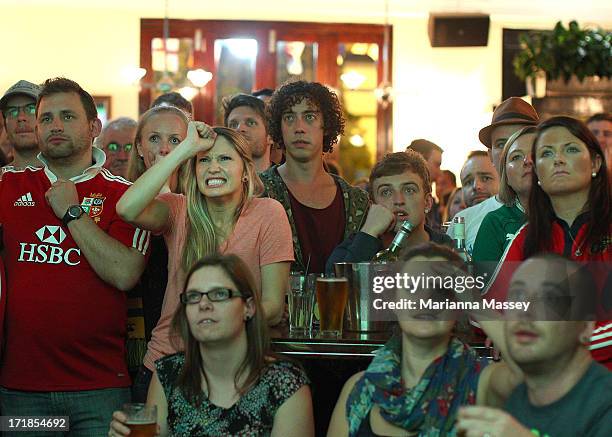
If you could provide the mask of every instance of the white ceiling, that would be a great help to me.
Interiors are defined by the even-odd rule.
[[[300,20],[303,16],[311,17],[315,15],[326,16],[327,21],[346,21],[351,20],[379,22],[384,20],[384,0],[292,0],[232,0],[225,2],[209,0],[168,0],[169,16],[180,18],[224,18],[247,19],[254,17],[262,20],[262,12],[274,15],[270,19]],[[493,19],[510,19],[536,21],[540,19],[576,19],[586,24],[612,23],[612,1],[608,0],[416,0],[389,0],[389,8],[392,19],[405,17],[422,16],[432,12],[482,12],[491,14]],[[143,17],[163,17],[165,8],[165,0],[0,0],[0,12],[2,7],[52,7],[58,10],[81,8],[106,9],[136,13]]]

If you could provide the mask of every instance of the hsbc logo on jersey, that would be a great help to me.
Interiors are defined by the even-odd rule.
[[[80,264],[80,249],[76,248],[71,248],[65,251],[59,246],[66,238],[66,234],[60,226],[54,225],[44,225],[34,233],[40,242],[47,244],[31,243],[20,243],[20,253],[18,261],[23,262],[28,262],[54,264],[59,264],[64,263],[72,266]]]
[[[35,232],[35,234],[39,239],[40,241],[45,243],[60,244],[63,242],[66,237],[66,234],[60,226],[55,226],[45,225]]]

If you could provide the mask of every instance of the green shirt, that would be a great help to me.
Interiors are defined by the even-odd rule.
[[[512,206],[503,206],[487,214],[482,221],[475,240],[472,256],[474,262],[478,263],[477,268],[478,272],[489,271],[493,271],[495,266],[502,257],[505,249],[512,241],[515,235],[527,220],[526,216],[523,209],[516,204]],[[494,268],[486,268],[490,265]]]
[[[527,388],[524,383],[518,386],[513,392],[507,401],[504,409],[531,431],[534,436],[543,437],[612,437],[612,374],[609,370],[594,361],[582,377],[569,392],[553,403],[542,406],[534,406],[529,401]]]

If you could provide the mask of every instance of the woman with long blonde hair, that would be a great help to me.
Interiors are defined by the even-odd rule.
[[[146,398],[151,372],[142,365],[144,355],[153,330],[160,319],[166,289],[168,282],[168,250],[163,235],[151,235],[148,262],[137,286],[130,291],[130,297],[141,299],[130,299],[130,302],[141,302],[142,306],[129,307],[128,309],[141,308],[144,321],[144,332],[135,329],[126,346],[128,351],[127,360],[130,369],[139,368],[132,383],[132,396],[135,401],[143,403]],[[188,123],[192,118],[177,106],[153,106],[141,116],[137,124],[127,165],[127,179],[134,182],[148,169],[167,155],[186,137]],[[182,166],[167,179],[159,193],[174,192],[181,192],[178,174],[185,175]]]
[[[262,184],[255,172],[247,141],[238,132],[222,127],[211,127],[201,122],[189,122],[185,138],[177,138],[178,145],[142,175],[126,192],[117,204],[117,212],[125,220],[142,228],[163,234],[169,251],[168,271],[169,276],[160,319],[152,334],[144,360],[145,367],[152,372],[155,368],[155,361],[178,350],[171,344],[169,334],[172,315],[179,304],[179,296],[185,282],[185,275],[197,260],[216,253],[237,255],[247,264],[255,280],[255,285],[262,294],[263,313],[269,325],[277,324],[281,319],[284,306],[284,295],[293,254],[289,222],[282,206],[276,200],[256,197],[262,192]],[[185,160],[185,194],[159,193],[168,179]]]
[[[475,240],[472,256],[473,260],[478,263],[483,263],[481,272],[488,272],[489,276],[493,272],[495,265],[503,255],[504,250],[511,242],[514,234],[520,229],[527,220],[526,210],[529,204],[529,194],[532,182],[533,163],[531,153],[536,134],[536,126],[526,126],[511,135],[502,149],[498,171],[500,178],[499,199],[504,205],[496,210],[490,212],[484,217]]]

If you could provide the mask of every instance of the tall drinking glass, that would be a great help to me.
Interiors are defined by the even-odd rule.
[[[128,403],[123,405],[122,411],[127,417],[126,425],[130,428],[130,437],[154,437],[157,433],[157,409],[155,405],[146,405],[142,403]]]
[[[315,286],[314,282],[316,275],[314,274],[304,275],[300,273],[293,273],[290,275],[288,296],[289,318],[289,325],[291,334],[306,334],[311,331],[315,296]]]
[[[343,318],[348,296],[348,282],[347,278],[319,277],[316,282],[316,291],[320,320],[320,331],[322,336],[340,336],[342,332]]]

